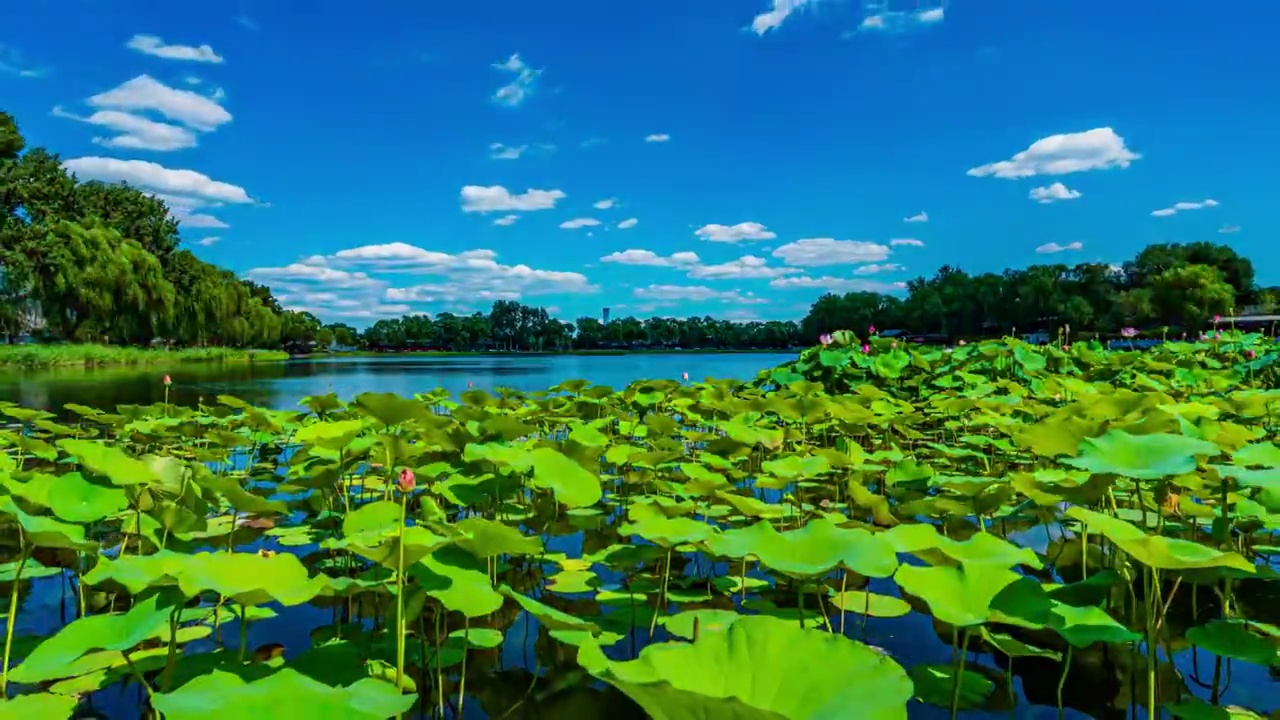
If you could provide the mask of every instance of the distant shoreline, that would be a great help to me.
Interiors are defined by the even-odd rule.
[[[0,370],[33,370],[84,367],[97,368],[143,366],[156,366],[170,364],[236,364],[282,362],[289,358],[288,353],[274,350],[251,350],[215,347],[170,349],[166,348],[147,348],[93,344],[29,344],[0,344]]]

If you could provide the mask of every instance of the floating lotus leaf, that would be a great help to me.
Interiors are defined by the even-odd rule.
[[[153,696],[152,706],[170,720],[222,720],[228,716],[259,717],[286,717],[384,720],[409,710],[415,702],[415,694],[403,694],[393,684],[374,678],[360,680],[346,687],[332,687],[286,668],[250,683],[236,674],[217,670],[193,679],[172,693],[160,693]]]
[[[1271,632],[1246,620],[1232,619],[1221,619],[1189,629],[1186,633],[1186,639],[1196,646],[1220,656],[1268,666],[1280,667],[1280,629],[1270,628]]]
[[[894,549],[886,538],[860,528],[849,529],[841,528],[828,518],[813,519],[800,529],[779,532],[766,520],[747,527],[731,530],[712,536],[703,543],[715,555],[733,558],[756,557],[764,565],[778,572],[795,577],[813,577],[825,574],[840,565],[868,577],[889,577],[897,569],[898,563]]]
[[[898,720],[907,718],[907,704],[912,696],[912,684],[905,671],[890,658],[858,642],[823,631],[802,629],[793,622],[753,615],[742,618],[725,629],[701,632],[692,643],[670,642],[647,646],[635,661],[611,662],[592,640],[579,647],[578,662],[592,674],[630,696],[653,720],[744,720],[751,719],[823,720],[846,716],[854,707],[858,717],[868,720]]]

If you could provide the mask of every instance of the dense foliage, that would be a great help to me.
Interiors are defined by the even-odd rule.
[[[256,408],[227,395],[204,407],[66,407],[74,420],[7,404],[0,412],[19,425],[0,430],[1,591],[10,593],[0,691],[3,716],[62,720],[103,698],[134,698],[167,720],[219,717],[470,717],[478,705],[489,718],[745,718],[905,720],[914,704],[1032,716],[1032,705],[1071,707],[1094,717],[1263,718],[1280,707],[1247,666],[1280,668],[1280,576],[1269,564],[1280,528],[1280,461],[1274,339],[1228,331],[1212,341],[1166,344],[1151,352],[1109,352],[1091,343],[1040,347],[1009,339],[934,350],[843,332],[751,383],[641,381],[619,390],[572,379],[540,393],[469,391],[456,400],[441,390],[409,398],[383,393],[307,397],[297,412]]]

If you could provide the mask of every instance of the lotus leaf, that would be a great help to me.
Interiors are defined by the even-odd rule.
[[[170,720],[221,720],[230,714],[248,717],[340,718],[382,720],[410,710],[416,697],[411,694],[402,694],[394,685],[378,679],[366,678],[345,687],[331,687],[290,669],[286,668],[258,680],[246,681],[237,674],[216,670],[193,679],[174,692],[157,694],[152,699],[152,706]]]

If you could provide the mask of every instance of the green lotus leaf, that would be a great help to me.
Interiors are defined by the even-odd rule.
[[[913,666],[908,673],[914,686],[915,697],[924,702],[941,707],[950,707],[958,680],[959,685],[956,705],[958,709],[974,709],[982,706],[995,690],[996,686],[992,680],[981,673],[968,669],[961,671],[959,667],[952,665],[928,664]]]
[[[1263,633],[1246,620],[1236,619],[1218,619],[1203,625],[1191,628],[1186,633],[1186,640],[1203,649],[1225,658],[1231,658],[1266,666],[1280,667],[1280,633],[1274,634]]]
[[[65,677],[75,662],[88,653],[100,650],[120,652],[129,651],[161,630],[167,631],[170,616],[180,603],[181,597],[171,592],[158,592],[137,602],[128,612],[85,616],[74,620],[35,647],[20,665],[10,671],[9,680],[21,683],[37,683]]]
[[[832,604],[843,611],[856,613],[872,617],[889,618],[905,616],[911,612],[911,608],[909,604],[897,597],[858,590],[837,592],[831,599]]]
[[[345,687],[331,687],[286,667],[266,677],[249,682],[235,674],[217,670],[193,679],[172,693],[158,693],[152,697],[152,706],[169,720],[221,720],[229,716],[256,717],[280,717],[283,709],[287,716],[298,717],[382,720],[405,712],[413,706],[417,696],[403,693],[392,684],[375,678],[365,678]]]
[[[1081,442],[1078,456],[1063,460],[1067,464],[1096,474],[1107,473],[1142,480],[1152,480],[1193,472],[1197,466],[1197,457],[1219,455],[1221,451],[1216,444],[1186,436],[1163,433],[1135,435],[1116,428],[1099,437],[1086,439]]]
[[[954,560],[966,563],[987,562],[1008,567],[1021,564],[1038,569],[1043,568],[1043,563],[1032,549],[1019,547],[995,535],[987,533],[976,534],[964,541],[958,541],[941,535],[935,525],[915,523],[898,525],[882,534],[898,552],[917,554],[930,550],[935,550]]]
[[[1079,648],[1084,648],[1096,642],[1113,643],[1131,642],[1140,639],[1140,635],[1126,628],[1099,606],[1084,606],[1078,607],[1055,602],[1052,609],[1052,617],[1049,622],[1050,626],[1069,643]]]
[[[123,486],[160,482],[160,477],[152,465],[129,455],[119,447],[92,440],[64,438],[57,441],[57,445],[72,456],[79,465],[95,474],[105,477],[113,484]]]
[[[1137,561],[1149,567],[1164,570],[1183,570],[1201,568],[1229,568],[1249,573],[1256,572],[1255,564],[1235,552],[1224,552],[1192,541],[1155,535],[1148,535],[1140,529],[1122,520],[1074,505],[1066,511],[1066,515],[1083,523],[1090,533],[1101,534]]]
[[[67,523],[48,517],[30,515],[18,507],[11,496],[0,496],[0,513],[15,518],[22,529],[25,542],[38,547],[59,548],[88,551],[97,549],[97,544],[86,541],[85,530],[82,526]]]
[[[779,532],[767,521],[761,521],[750,526],[731,530],[710,537],[703,543],[709,551],[721,557],[742,558],[753,556],[770,569],[794,577],[813,577],[823,575],[840,565],[868,577],[890,577],[899,565],[893,546],[884,537],[860,528],[849,529],[841,528],[828,518],[822,517],[810,521],[800,529]]]
[[[17,696],[0,702],[0,720],[64,720],[71,717],[79,704],[79,698],[49,693],[37,693]]]
[[[1268,720],[1267,716],[1239,706],[1231,705],[1222,706],[1211,704],[1198,698],[1190,697],[1173,704],[1168,704],[1163,707],[1174,717],[1186,720]]]
[[[1023,579],[1022,575],[1002,565],[986,563],[976,563],[957,566],[944,565],[923,567],[903,564],[893,577],[903,591],[924,601],[936,619],[960,627],[982,625],[990,619],[996,598],[1007,588]]]
[[[858,642],[823,631],[802,629],[793,622],[762,616],[743,617],[723,630],[701,632],[695,641],[648,645],[635,661],[611,662],[592,640],[581,644],[577,660],[587,671],[631,697],[653,720],[744,720],[753,719],[822,720],[848,716],[851,710],[864,720],[905,720],[913,689],[905,670],[890,658]]]
[[[543,489],[550,490],[558,502],[568,508],[589,507],[599,502],[602,496],[602,486],[598,476],[588,471],[581,465],[555,449],[547,447],[541,447],[530,451],[529,455],[533,470],[533,486]]]
[[[393,426],[431,417],[431,412],[426,404],[415,399],[405,398],[392,393],[365,392],[356,396],[352,402],[353,407],[388,426]]]
[[[132,593],[137,593],[148,587],[176,585],[186,597],[193,597],[205,591],[212,591],[231,598],[243,605],[254,605],[273,601],[288,606],[307,602],[326,590],[329,581],[323,576],[311,576],[298,558],[290,554],[261,555],[257,553],[204,552],[191,555],[162,550],[154,554],[141,556],[129,555],[114,559],[104,559],[83,577],[86,584],[98,584],[108,580],[118,582]]]
[[[540,538],[527,536],[514,527],[486,518],[473,517],[464,519],[453,526],[455,533],[451,538],[452,542],[480,559],[506,555],[535,555],[543,552],[543,545]]]
[[[344,420],[342,421],[316,422],[299,428],[294,434],[293,440],[304,445],[315,445],[323,448],[336,449],[344,447],[353,438],[363,432],[366,426],[366,422],[362,420]]]
[[[477,560],[475,556],[459,547],[447,546],[435,550],[409,567],[409,573],[417,582],[417,587],[449,609],[470,618],[482,617],[496,611],[503,605],[503,596],[494,589],[487,571]]]
[[[74,523],[90,523],[105,519],[129,507],[128,499],[123,489],[116,486],[103,484],[87,479],[79,472],[70,472],[59,475],[36,473],[24,484],[12,480],[5,483],[13,494],[31,503],[47,508],[59,519]]]

